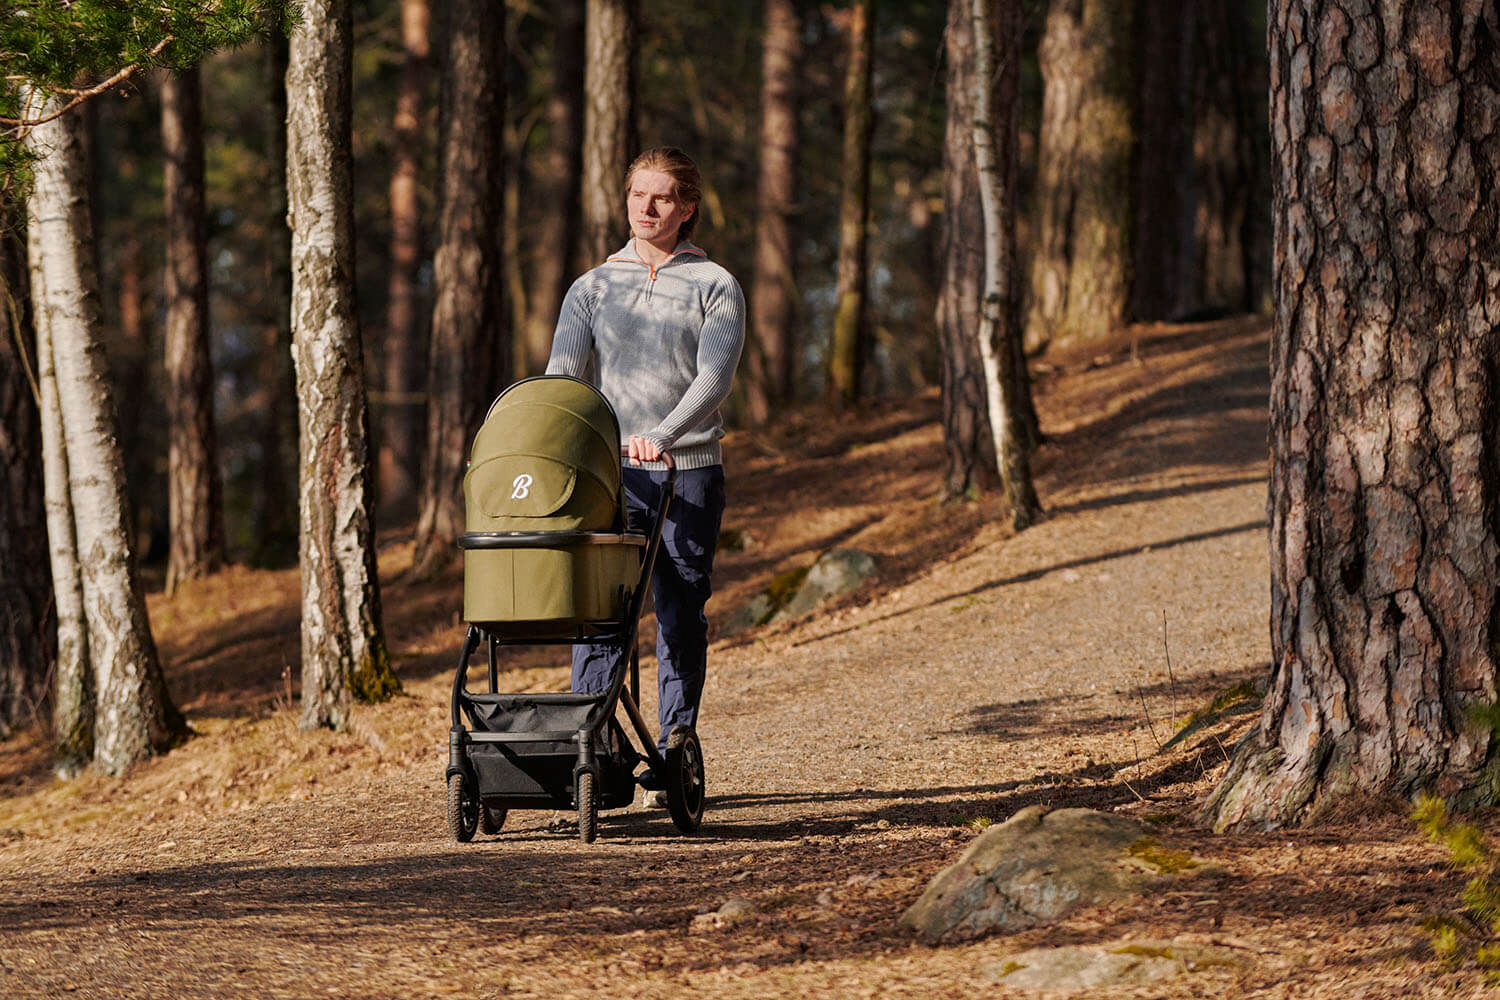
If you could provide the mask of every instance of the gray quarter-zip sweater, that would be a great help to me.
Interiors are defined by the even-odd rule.
[[[733,277],[692,243],[682,241],[668,260],[654,269],[639,257],[633,238],[623,249],[577,279],[564,297],[546,373],[575,376],[594,383],[615,409],[621,424],[622,447],[632,435],[644,437],[671,454],[678,468],[700,468],[722,463],[719,440],[723,435],[720,407],[728,395],[744,341],[745,307],[741,289]],[[658,463],[643,463],[644,467],[663,467]]]

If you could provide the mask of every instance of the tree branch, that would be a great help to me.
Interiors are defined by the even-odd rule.
[[[17,129],[29,129],[54,120],[85,101],[101,94],[130,78],[142,68],[142,62],[136,62],[128,65],[109,78],[87,89],[81,90],[58,89],[58,93],[75,95],[72,100],[54,112],[39,119],[22,118],[18,119],[0,118],[0,125]],[[148,51],[148,57],[156,57],[175,39],[170,33]]]

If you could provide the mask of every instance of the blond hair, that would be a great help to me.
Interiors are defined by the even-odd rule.
[[[627,196],[634,176],[637,171],[644,169],[656,171],[667,175],[673,179],[676,197],[683,203],[694,207],[693,213],[683,221],[678,231],[679,239],[690,239],[698,218],[697,208],[701,199],[701,175],[695,162],[680,148],[669,146],[659,146],[644,151],[631,162],[625,178],[625,188]]]

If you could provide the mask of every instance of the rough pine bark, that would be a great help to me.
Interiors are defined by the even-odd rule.
[[[1269,259],[1270,200],[1266,169],[1269,153],[1265,128],[1267,73],[1262,33],[1252,29],[1247,9],[1235,0],[1214,0],[1196,17],[1197,51],[1194,85],[1194,158],[1198,188],[1194,241],[1197,257],[1193,267],[1198,306],[1252,312],[1262,309]]]
[[[584,86],[584,0],[560,0],[552,4],[553,32],[552,82],[546,110],[549,139],[540,183],[547,208],[540,223],[533,289],[529,304],[524,346],[528,372],[545,371],[561,302],[574,276],[572,268],[583,222],[579,195],[583,150]]]
[[[303,20],[290,39],[287,179],[292,237],[292,329],[299,409],[302,704],[301,726],[348,728],[352,697],[377,700],[398,690],[382,630],[373,518],[364,377],[355,299],[350,133],[351,0],[311,0],[303,5]]]
[[[1066,305],[1073,215],[1076,196],[1076,163],[1085,74],[1082,64],[1082,22],[1083,0],[1051,0],[1037,57],[1043,81],[1043,99],[1038,137],[1037,174],[1034,195],[1034,215],[1025,339],[1027,350],[1039,350],[1051,341],[1062,321]]]
[[[441,236],[434,267],[436,292],[428,373],[428,415],[426,453],[412,573],[421,578],[432,575],[457,558],[456,542],[465,529],[462,485],[469,445],[483,418],[486,405],[504,383],[498,360],[510,358],[501,239],[503,204],[502,112],[504,107],[504,78],[494,54],[504,47],[500,9],[484,0],[454,0],[449,8],[455,24],[466,28],[448,32],[445,55]]]
[[[941,391],[945,457],[942,494],[947,501],[972,496],[997,479],[997,469],[987,417],[987,395],[977,338],[985,260],[984,232],[973,143],[974,98],[974,38],[969,0],[949,0],[945,40],[946,60],[946,114],[943,169],[944,205],[940,235],[942,272],[936,314],[941,350]]]
[[[422,160],[422,115],[429,47],[428,34],[430,15],[427,0],[400,0],[403,61],[392,131],[392,161],[389,188],[391,237],[384,344],[383,380],[388,402],[383,412],[379,457],[379,495],[385,509],[408,510],[417,490],[417,476],[421,461],[424,423],[421,408],[410,402],[422,387],[426,366],[426,345],[421,324],[418,273],[422,260],[422,235],[418,189]]]
[[[585,84],[582,197],[583,217],[583,247],[579,270],[595,266],[616,250],[626,229],[623,201],[625,174],[637,143],[634,128],[638,18],[638,0],[588,0],[586,17]]]
[[[1272,141],[1274,150],[1275,288],[1271,412],[1271,627],[1273,674],[1259,723],[1205,806],[1215,828],[1269,827],[1313,819],[1350,794],[1408,796],[1428,789],[1462,805],[1496,800],[1496,733],[1474,710],[1495,703],[1497,626],[1500,622],[1500,261],[1499,40],[1493,5],[1405,2],[1374,8],[1355,0],[1274,1],[1270,7]]]
[[[37,488],[43,474],[35,339],[29,318],[25,249],[13,230],[0,236],[0,566],[7,567],[0,577],[0,740],[39,719],[54,661],[57,631],[47,551],[47,535],[42,491]],[[0,215],[0,226],[11,220]]]
[[[34,310],[50,341],[64,446],[68,461],[68,485],[88,639],[88,656],[97,686],[93,764],[104,773],[121,774],[130,764],[166,750],[186,734],[186,724],[168,697],[140,586],[129,526],[116,410],[99,335],[98,298],[82,148],[76,131],[80,118],[66,115],[32,131],[27,140],[39,152],[28,222],[35,232]]]
[[[873,125],[872,89],[874,0],[855,0],[848,10],[849,52],[844,91],[844,126],[841,168],[841,199],[836,304],[829,354],[827,396],[836,405],[849,405],[859,396],[868,347],[866,325],[866,294],[868,281],[867,222],[869,208],[870,154]]]
[[[256,562],[265,565],[281,564],[297,551],[298,524],[295,478],[297,426],[296,390],[292,368],[291,299],[291,235],[287,226],[286,141],[287,98],[285,80],[289,56],[289,41],[278,26],[272,27],[265,45],[268,99],[266,109],[268,173],[264,214],[267,245],[264,267],[269,311],[263,325],[260,374],[267,404],[260,416],[258,435],[262,463],[257,496]]]
[[[1158,321],[1178,317],[1196,306],[1195,246],[1196,178],[1193,144],[1194,78],[1197,4],[1181,4],[1174,0],[1141,0],[1140,140],[1135,181],[1135,223],[1132,315],[1139,320]]]
[[[201,86],[197,68],[163,75],[161,93],[166,236],[164,361],[165,365],[168,444],[169,547],[166,588],[169,595],[181,581],[212,573],[224,563],[224,533],[213,402],[214,383],[209,340],[208,279]]]
[[[1059,341],[1085,342],[1106,336],[1126,321],[1132,288],[1134,204],[1131,167],[1136,148],[1136,103],[1135,0],[1084,0],[1081,27],[1081,48],[1077,58],[1083,74],[1074,163],[1074,185],[1065,306],[1054,337]]]
[[[801,58],[801,21],[794,0],[767,0],[762,66],[759,184],[757,191],[754,266],[750,308],[751,335],[747,359],[746,399],[749,421],[760,426],[770,419],[772,405],[787,398],[795,381],[796,340],[794,327],[798,295],[796,279],[796,180],[798,153],[798,64]]]
[[[1012,526],[1019,531],[1034,523],[1041,511],[1030,473],[1029,393],[1023,397],[1020,389],[1029,383],[1020,344],[1022,338],[1018,290],[1015,226],[1018,196],[1021,13],[1019,0],[970,0],[970,29],[974,37],[973,111],[971,126],[984,229],[984,284],[977,337],[986,387],[988,420],[1002,489],[1011,512]]]

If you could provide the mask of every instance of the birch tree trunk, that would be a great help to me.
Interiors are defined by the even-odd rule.
[[[368,456],[366,400],[355,299],[350,134],[351,0],[310,0],[303,6],[303,22],[290,38],[287,181],[292,235],[292,319],[294,362],[298,388],[301,467],[299,494],[302,601],[302,727],[349,727],[352,696],[379,700],[398,690],[382,631]]]
[[[849,405],[859,396],[868,346],[866,342],[867,238],[866,230],[869,207],[869,163],[873,124],[872,89],[874,0],[855,0],[849,10],[849,60],[845,77],[844,100],[845,117],[842,152],[837,301],[829,353],[828,398],[837,405]]]
[[[748,415],[752,423],[763,426],[770,418],[772,405],[789,397],[795,379],[796,339],[794,325],[798,295],[796,277],[796,181],[798,150],[798,64],[801,58],[800,19],[794,0],[767,0],[765,33],[763,42],[759,185],[757,192],[754,267],[750,315],[752,331],[748,352],[746,389]]]
[[[44,312],[36,310],[40,427],[43,449],[43,478],[49,562],[56,619],[56,663],[53,687],[53,755],[55,772],[66,779],[77,775],[92,758],[94,746],[95,679],[89,653],[82,584],[70,491],[67,446],[63,430],[49,325]],[[46,295],[40,264],[40,248],[35,229],[29,232],[33,301],[43,302]]]
[[[1461,806],[1495,801],[1499,772],[1494,724],[1473,714],[1496,701],[1496,628],[1500,618],[1500,302],[1495,221],[1500,214],[1500,94],[1494,6],[1397,2],[1372,10],[1351,0],[1273,0],[1270,7],[1272,139],[1276,247],[1271,409],[1271,637],[1273,672],[1258,728],[1242,745],[1205,809],[1215,828],[1264,828],[1314,819],[1351,794],[1409,796],[1428,789]]]
[[[117,417],[98,334],[98,301],[82,150],[76,131],[79,117],[66,115],[32,131],[27,140],[40,153],[29,210],[37,261],[34,298],[39,330],[44,327],[50,344],[67,465],[68,485],[88,639],[87,652],[97,685],[93,764],[106,774],[121,774],[130,764],[168,749],[186,734],[186,724],[168,697],[147,616],[127,519]],[[69,576],[60,574],[65,590]]]
[[[552,84],[546,112],[549,138],[541,186],[549,209],[541,220],[540,253],[535,257],[533,292],[529,302],[524,346],[527,372],[544,372],[561,303],[574,275],[573,270],[582,222],[579,193],[583,154],[585,13],[583,0],[560,0],[552,4],[553,28]]]
[[[403,63],[392,132],[393,161],[389,189],[391,226],[390,269],[388,274],[383,378],[387,401],[383,414],[379,458],[379,495],[384,509],[408,510],[417,492],[417,474],[421,465],[424,421],[421,407],[410,402],[422,388],[427,351],[420,318],[418,276],[422,255],[422,235],[418,191],[423,149],[422,115],[429,47],[428,36],[430,13],[427,0],[400,0]]]
[[[7,568],[0,576],[0,740],[39,718],[55,658],[56,624],[47,557],[45,512],[42,492],[36,488],[43,474],[35,341],[28,318],[26,252],[14,231],[0,235],[0,566]],[[0,215],[0,226],[11,221],[8,215]]]
[[[498,367],[499,359],[509,359],[509,325],[504,303],[505,275],[501,242],[503,202],[502,110],[504,106],[504,78],[495,54],[503,50],[503,11],[486,0],[455,0],[449,5],[454,24],[464,28],[448,32],[444,65],[441,240],[435,259],[436,298],[429,355],[427,444],[412,573],[418,577],[429,577],[457,558],[457,542],[465,527],[462,486],[469,444],[483,418],[485,406],[506,381]]]
[[[1019,149],[1019,97],[1021,14],[1018,0],[1000,0],[992,14],[992,0],[970,0],[970,27],[974,40],[973,114],[971,129],[984,229],[984,285],[977,339],[984,372],[988,420],[1002,488],[1011,511],[1012,526],[1018,531],[1030,526],[1042,512],[1030,475],[1028,425],[1017,385],[1026,379],[1023,354],[1018,348],[1022,336],[1017,288],[1015,227]]]
[[[167,255],[165,273],[166,317],[164,343],[167,400],[169,543],[166,589],[170,595],[181,581],[206,575],[220,568],[224,561],[224,532],[213,404],[214,383],[209,340],[208,283],[200,72],[195,68],[163,75],[161,89]]]
[[[638,16],[638,0],[588,0],[586,17],[585,86],[582,199],[583,211],[583,257],[579,271],[597,265],[616,250],[627,228],[624,205],[625,173],[638,141],[635,134],[636,71]]]

